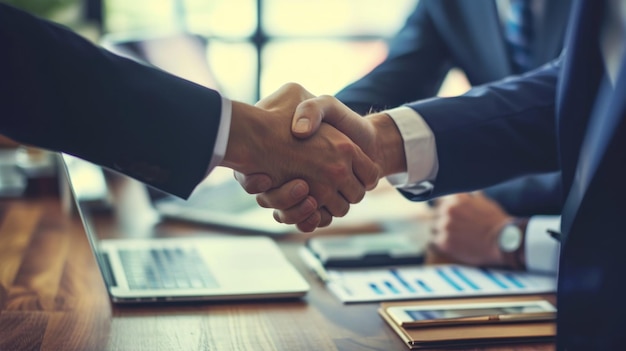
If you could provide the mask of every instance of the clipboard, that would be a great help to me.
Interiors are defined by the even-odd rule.
[[[380,303],[378,313],[403,341],[410,350],[416,350],[434,348],[524,343],[553,342],[556,336],[556,321],[540,321],[509,323],[483,324],[451,325],[433,326],[425,328],[405,328],[395,322],[387,312],[387,308],[394,306],[402,306],[445,305],[487,302],[505,302],[538,300],[542,299],[554,304],[554,296],[550,295],[515,296],[453,299],[427,300]]]

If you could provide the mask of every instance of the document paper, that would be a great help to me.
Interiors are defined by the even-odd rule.
[[[479,268],[457,265],[425,265],[421,266],[404,266],[373,268],[339,269],[327,269],[327,286],[342,302],[347,303],[400,300],[484,296],[547,293],[556,292],[556,276],[531,273]]]

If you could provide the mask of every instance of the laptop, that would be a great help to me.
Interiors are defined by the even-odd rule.
[[[164,237],[162,228],[150,224],[149,216],[145,217],[147,225],[125,225],[122,214],[128,216],[130,211],[137,210],[131,216],[145,216],[139,207],[119,208],[102,206],[101,187],[112,187],[109,183],[112,178],[104,168],[101,173],[93,172],[94,164],[66,154],[60,154],[76,207],[81,218],[92,250],[113,302],[118,303],[139,303],[146,302],[296,298],[304,296],[309,291],[309,285],[296,269],[286,258],[276,243],[269,237],[203,233],[172,237]],[[135,196],[133,191],[108,191],[109,197],[105,202],[116,204],[119,197]],[[137,181],[127,178],[128,184],[141,185]],[[118,180],[125,176],[114,173]],[[123,224],[111,229],[112,224]]]

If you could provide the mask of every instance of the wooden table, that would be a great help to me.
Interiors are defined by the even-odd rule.
[[[312,286],[310,292],[302,299],[284,301],[220,302],[168,305],[116,306],[111,304],[85,235],[84,229],[75,211],[65,211],[58,196],[44,196],[27,199],[0,200],[0,350],[258,350],[404,350],[408,349],[378,315],[376,303],[344,305],[305,267],[296,252],[308,236],[299,234],[289,235],[276,240],[287,256]],[[552,344],[508,347],[484,348],[484,350],[553,350]],[[172,224],[171,228],[188,228],[183,224]]]

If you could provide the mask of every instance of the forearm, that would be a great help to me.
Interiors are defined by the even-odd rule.
[[[422,200],[446,194],[477,190],[524,174],[554,171],[558,169],[556,142],[554,138],[555,133],[554,106],[557,78],[559,71],[558,62],[554,62],[524,76],[498,82],[475,88],[462,96],[442,99],[438,98],[409,104],[413,108],[423,117],[434,134],[437,145],[436,149],[439,167],[436,177],[434,191],[427,196],[415,198]],[[498,164],[497,169],[491,166]]]
[[[187,196],[205,175],[211,158],[221,110],[220,95],[216,92],[160,71],[114,55],[94,45],[66,28],[36,18],[7,6],[0,5],[0,41],[4,49],[0,59],[0,110],[2,114],[1,132],[21,142],[57,151],[67,152],[126,174],[164,190],[180,196]]]

